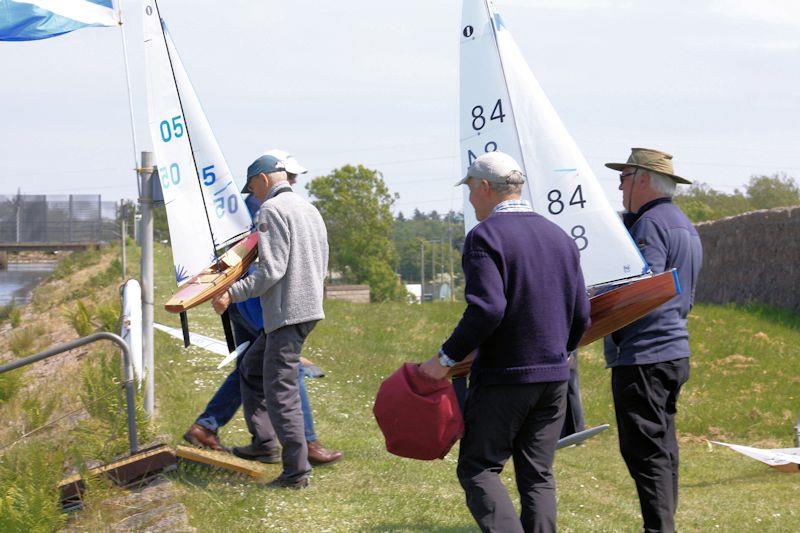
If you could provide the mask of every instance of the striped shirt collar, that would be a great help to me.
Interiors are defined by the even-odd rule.
[[[287,188],[291,189],[291,185],[287,182],[281,182],[275,185],[268,193],[266,200],[268,200],[274,197],[280,191]]]
[[[507,212],[534,212],[528,201],[523,199],[514,199],[512,200],[508,200],[501,202],[494,207],[492,213]]]

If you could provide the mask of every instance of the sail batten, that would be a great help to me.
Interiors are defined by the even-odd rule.
[[[464,0],[462,8],[460,78],[460,132],[462,167],[463,172],[480,153],[497,150],[507,153],[519,162],[526,176],[523,197],[529,200],[534,210],[557,224],[573,238],[581,251],[581,262],[587,286],[591,286],[640,275],[649,268],[608,201],[591,169],[534,76],[491,0]],[[465,192],[465,224],[467,231],[477,223]]]

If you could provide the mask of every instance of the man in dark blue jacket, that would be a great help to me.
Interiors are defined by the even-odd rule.
[[[566,354],[576,348],[589,322],[589,307],[577,245],[560,227],[533,212],[528,202],[520,199],[524,176],[518,164],[506,154],[492,151],[477,158],[459,184],[469,185],[471,203],[480,223],[467,234],[462,255],[467,307],[457,326],[438,354],[422,365],[420,371],[434,379],[443,378],[451,365],[479,349],[471,370],[469,392],[464,410],[465,434],[461,442],[457,472],[471,513],[483,531],[555,531],[556,503],[552,465],[556,446],[564,421],[569,368]],[[499,476],[507,459],[513,457],[522,510],[518,514]]]
[[[646,533],[675,531],[674,518],[678,499],[678,446],[675,427],[676,402],[682,386],[688,379],[690,350],[687,326],[687,316],[693,304],[695,289],[702,261],[702,249],[698,233],[684,214],[671,200],[677,183],[690,184],[688,180],[674,174],[671,154],[648,149],[633,148],[627,163],[607,163],[607,167],[621,171],[619,188],[623,193],[623,203],[627,211],[624,217],[626,227],[655,274],[676,268],[682,292],[649,314],[605,338],[606,365],[612,369],[612,386],[621,453],[636,484]]]

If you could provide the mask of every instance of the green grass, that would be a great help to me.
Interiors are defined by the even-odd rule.
[[[410,306],[399,304],[358,305],[327,301],[326,318],[310,336],[303,353],[328,372],[324,379],[307,381],[318,435],[324,444],[345,451],[345,459],[335,467],[314,469],[311,488],[300,492],[273,492],[237,477],[199,467],[183,468],[174,475],[194,524],[210,530],[242,531],[273,527],[294,531],[475,531],[475,526],[463,502],[463,493],[455,477],[456,448],[444,461],[424,462],[401,459],[387,453],[371,412],[375,393],[381,381],[404,361],[421,361],[433,354],[461,315],[461,304]],[[744,308],[697,305],[690,324],[693,345],[692,374],[679,403],[678,428],[681,440],[681,501],[676,524],[683,531],[783,531],[800,529],[799,477],[781,473],[725,449],[709,448],[704,438],[728,438],[731,442],[768,446],[791,446],[798,402],[800,317],[761,307]],[[599,342],[581,352],[580,371],[588,425],[610,423],[613,428],[582,446],[559,451],[556,461],[560,531],[637,531],[641,525],[635,489],[618,452],[608,372],[604,367]],[[217,357],[193,347],[183,350],[176,340],[156,332],[158,425],[176,441],[204,406],[229,369],[216,370]],[[218,319],[207,305],[188,312],[192,330],[222,338]],[[158,258],[156,302],[164,302],[173,289],[168,255]],[[239,416],[220,432],[224,444],[246,444],[248,435]],[[156,306],[156,320],[177,326],[177,317]],[[513,468],[510,464],[502,476],[513,492]],[[270,474],[277,475],[280,468],[270,466]]]
[[[345,460],[331,467],[314,469],[311,487],[304,491],[269,491],[242,477],[187,464],[170,475],[195,527],[208,531],[286,530],[291,531],[380,531],[451,532],[476,530],[455,475],[456,448],[444,461],[425,462],[402,459],[388,454],[371,412],[375,393],[381,381],[404,361],[421,361],[433,354],[459,318],[463,304],[404,305],[400,304],[359,305],[328,301],[326,307],[327,318],[312,332],[303,353],[327,372],[326,378],[307,381],[318,435],[325,445],[345,451]],[[676,523],[681,531],[800,531],[800,476],[780,473],[726,449],[708,447],[705,437],[765,447],[791,446],[798,402],[800,316],[756,306],[746,308],[697,305],[690,323],[693,349],[692,374],[679,402],[678,429],[681,442],[681,500]],[[0,453],[0,487],[15,487],[0,492],[0,530],[53,530],[63,521],[54,505],[53,472],[79,455],[103,457],[124,448],[120,397],[101,385],[119,374],[115,356],[98,363],[82,373],[78,389],[92,416],[67,436],[46,437],[57,449],[51,454],[34,442]],[[608,373],[597,342],[580,353],[580,373],[588,425],[610,423],[613,428],[579,447],[558,451],[556,459],[560,531],[640,531],[638,503],[633,484],[618,453]],[[168,434],[176,444],[231,368],[215,369],[219,358],[193,346],[185,350],[177,340],[156,331],[156,417],[147,432]],[[177,327],[178,317],[165,312],[161,306],[174,289],[169,249],[156,245],[156,320]],[[192,331],[223,338],[219,320],[207,304],[188,313]],[[246,444],[248,436],[240,416],[220,431],[224,444]],[[108,525],[100,505],[77,516],[79,526],[102,530]],[[513,493],[513,468],[510,464],[502,476]],[[56,390],[42,390],[42,407]],[[94,301],[108,301],[110,286]],[[109,489],[91,487],[98,499]],[[270,475],[278,475],[279,466],[266,466]],[[10,400],[24,416],[19,397]]]

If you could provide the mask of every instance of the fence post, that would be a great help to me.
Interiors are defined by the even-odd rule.
[[[141,276],[142,298],[142,342],[144,365],[145,387],[144,409],[148,415],[153,416],[155,403],[154,389],[154,336],[153,331],[154,309],[153,226],[152,199],[153,175],[155,171],[152,152],[142,151],[141,156],[141,164],[138,170],[140,181],[141,229]]]
[[[69,196],[69,205],[68,228],[68,237],[67,242],[73,242],[73,233],[72,229],[73,223],[73,196],[71,193]]]

